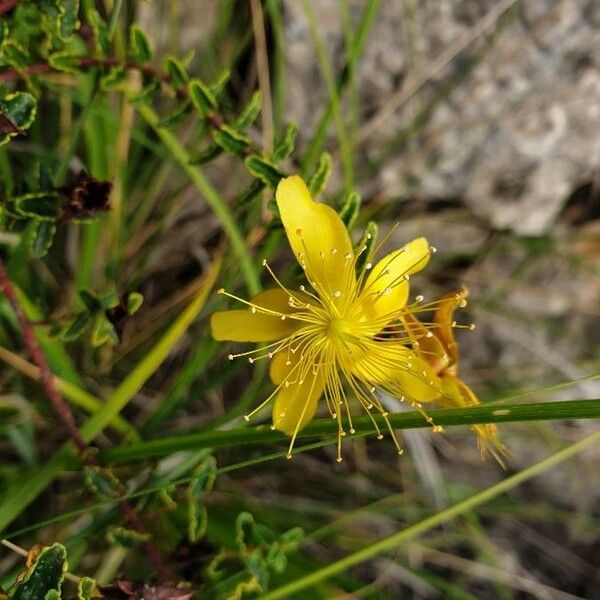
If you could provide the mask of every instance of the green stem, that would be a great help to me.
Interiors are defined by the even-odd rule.
[[[436,425],[449,426],[490,423],[553,420],[560,419],[577,419],[600,418],[600,399],[544,403],[514,404],[490,407],[484,405],[475,407],[459,409],[438,409],[427,412]],[[196,434],[181,435],[144,442],[139,442],[107,450],[99,455],[103,462],[127,462],[163,456],[182,450],[196,450],[204,448],[232,447],[242,445],[284,441],[288,439],[284,434],[273,430],[267,425],[261,425],[256,427],[227,430],[204,431]],[[312,422],[298,434],[298,439],[337,435],[338,428],[337,421],[330,419],[319,419]],[[392,427],[399,429],[422,428],[431,427],[419,412],[407,412],[387,415]],[[353,419],[355,428],[363,435],[373,432],[373,427],[370,417],[364,416]],[[384,417],[373,415],[378,424],[385,428]]]
[[[293,594],[311,587],[322,581],[339,574],[354,566],[385,552],[389,551],[414,538],[475,508],[566,460],[592,445],[600,441],[600,430],[592,434],[537,463],[481,491],[433,515],[381,540],[305,576],[284,585],[261,596],[262,600],[276,600],[282,598],[289,598]]]
[[[153,130],[170,152],[177,163],[203,196],[206,201],[220,221],[223,228],[240,263],[240,267],[245,280],[248,291],[252,296],[261,290],[260,282],[246,243],[229,208],[213,186],[200,169],[190,164],[190,155],[173,134],[165,128],[161,127],[159,117],[150,106],[143,104],[135,107],[138,112]]]

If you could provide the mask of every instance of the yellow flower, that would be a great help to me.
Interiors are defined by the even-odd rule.
[[[324,398],[331,415],[338,422],[338,450],[337,461],[341,460],[341,442],[347,422],[349,433],[354,433],[348,391],[370,416],[373,409],[384,417],[399,453],[401,448],[387,419],[387,413],[376,393],[378,389],[392,394],[421,410],[421,403],[439,399],[442,394],[441,382],[428,362],[406,346],[410,340],[400,319],[407,309],[410,276],[424,268],[430,259],[431,248],[423,237],[386,256],[375,265],[367,262],[357,275],[357,260],[367,247],[354,250],[346,228],[337,213],[329,206],[315,202],[301,178],[293,176],[282,180],[277,188],[276,200],[290,245],[310,284],[294,291],[282,285],[266,264],[278,287],[261,292],[249,301],[221,292],[246,304],[247,309],[218,312],[212,315],[211,328],[214,339],[242,342],[262,342],[267,344],[257,350],[228,357],[246,356],[251,363],[260,358],[271,358],[270,377],[277,388],[248,418],[274,398],[272,418],[274,427],[291,436],[288,458],[290,457],[297,434],[314,416],[320,399]]]
[[[453,319],[455,310],[467,306],[468,289],[463,285],[458,292],[446,295],[437,302],[432,324],[424,324],[416,318],[414,312],[407,311],[402,314],[402,320],[414,350],[433,369],[440,380],[443,394],[437,401],[446,408],[466,407],[480,405],[479,400],[473,391],[458,377],[459,355],[458,345],[454,336],[455,327],[459,327]],[[506,449],[499,440],[496,426],[492,424],[473,425],[482,454],[488,451],[503,465],[502,456],[506,454]],[[473,329],[475,325],[469,325],[468,329]]]

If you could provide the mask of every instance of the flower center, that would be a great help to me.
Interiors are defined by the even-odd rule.
[[[342,318],[333,318],[329,321],[328,328],[328,336],[334,341],[340,341],[347,338],[352,336],[352,329],[350,323],[346,319]]]

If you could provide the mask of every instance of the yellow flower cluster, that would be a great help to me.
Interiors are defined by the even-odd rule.
[[[277,188],[276,200],[290,245],[305,274],[308,285],[292,290],[283,285],[265,263],[278,286],[260,293],[246,301],[221,291],[247,305],[244,309],[218,312],[211,316],[211,330],[215,340],[264,343],[259,349],[228,357],[246,356],[250,362],[263,358],[270,359],[270,376],[276,388],[246,419],[273,400],[273,427],[290,435],[289,458],[298,433],[314,416],[321,397],[338,425],[338,444],[337,461],[341,461],[341,442],[347,431],[354,433],[350,404],[354,399],[370,417],[373,411],[383,416],[399,453],[402,449],[392,429],[378,391],[390,393],[420,411],[436,432],[441,430],[422,409],[422,404],[436,402],[443,406],[469,406],[479,403],[476,396],[457,376],[458,350],[454,339],[452,318],[455,307],[466,305],[466,289],[428,305],[419,297],[409,304],[409,278],[426,266],[433,250],[424,238],[417,238],[374,264],[367,262],[358,270],[357,263],[367,246],[355,249],[341,219],[331,207],[314,201],[301,177],[293,176],[282,180]],[[501,450],[493,424],[474,427],[483,447]],[[414,314],[436,308],[433,324],[421,323]],[[373,419],[378,438],[382,437],[377,422]]]

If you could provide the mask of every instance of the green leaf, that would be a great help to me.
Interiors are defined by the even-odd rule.
[[[51,247],[56,231],[56,226],[54,222],[45,220],[40,220],[32,232],[31,241],[31,251],[33,257],[39,259],[44,257]]]
[[[78,313],[71,323],[62,330],[60,337],[65,341],[71,341],[76,339],[81,336],[84,331],[90,323],[91,317],[89,313],[85,311]]]
[[[78,20],[79,4],[79,0],[63,0],[61,4],[63,9],[62,15],[60,19],[60,33],[63,38],[64,39],[70,36],[79,28],[80,24]]]
[[[193,477],[188,487],[187,492],[188,524],[188,538],[191,543],[199,541],[205,534],[207,522],[207,513],[206,508],[203,503],[204,495],[212,489],[216,477],[217,471],[216,461],[213,456],[207,456],[194,470]]]
[[[8,597],[12,600],[39,600],[46,597],[47,593],[52,590],[60,592],[62,582],[68,566],[65,546],[56,543],[43,549],[29,568],[19,576],[17,581],[8,592]]]
[[[215,111],[217,107],[217,101],[212,91],[208,88],[204,82],[198,79],[192,79],[188,85],[188,92],[191,100],[198,112],[205,117]]]
[[[262,97],[260,91],[255,91],[251,97],[250,100],[234,123],[234,128],[240,131],[246,130],[249,126],[253,124],[261,110],[262,102]]]
[[[56,590],[49,590],[46,594],[44,598],[44,600],[61,600],[62,597],[60,592]]]
[[[4,41],[0,49],[0,58],[3,64],[11,67],[18,71],[24,71],[24,70],[30,62],[30,58],[25,48],[23,47],[13,39],[8,38]]]
[[[17,130],[13,131],[7,131],[0,134],[0,146],[9,141],[9,139],[24,130],[28,129],[34,121],[37,109],[37,103],[34,97],[30,94],[26,92],[16,92],[0,98],[0,114],[3,118],[8,119],[9,123]]]
[[[126,82],[126,78],[127,70],[122,66],[114,66],[106,73],[100,77],[100,86],[103,91],[108,91],[125,88]]]
[[[165,70],[169,75],[173,86],[177,88],[185,86],[189,80],[189,76],[183,63],[176,56],[168,55],[164,61],[164,66]]]
[[[226,125],[224,125],[220,129],[212,131],[212,136],[216,144],[231,155],[242,157],[246,155],[251,143],[250,138]]]
[[[94,292],[87,290],[83,289],[78,292],[80,298],[83,303],[87,309],[91,312],[97,312],[101,310],[101,306],[100,301],[98,297]]]
[[[213,144],[206,148],[195,152],[191,155],[189,163],[192,164],[204,164],[209,162],[218,156],[224,151],[219,145]]]
[[[60,215],[61,210],[59,194],[45,191],[33,192],[13,198],[14,207],[18,214],[40,220],[52,221],[56,221]]]
[[[294,124],[289,124],[282,138],[275,147],[273,153],[273,160],[280,161],[288,157],[293,151],[295,147],[296,138],[298,133],[298,127]]]
[[[91,342],[94,347],[98,347],[108,343],[112,345],[117,345],[119,341],[118,336],[111,322],[102,314],[95,317],[92,331]]]
[[[49,55],[48,60],[49,64],[55,69],[64,72],[71,73],[75,73],[79,71],[78,64],[79,56],[67,50],[63,51],[58,51]]]
[[[255,177],[259,179],[272,188],[276,188],[280,180],[285,176],[274,163],[263,157],[253,156],[249,156],[243,161],[248,171]]]
[[[119,303],[119,297],[117,293],[113,291],[109,291],[101,294],[98,297],[99,304],[100,306],[100,310],[105,311],[116,307]]]
[[[130,529],[119,526],[110,529],[106,536],[109,543],[131,549],[136,547],[148,541],[151,537],[149,533],[143,533]]]
[[[284,572],[287,566],[288,562],[287,556],[279,544],[275,543],[270,547],[266,557],[265,556],[265,561],[268,567],[274,571],[280,574]]]
[[[356,263],[356,270],[357,274],[360,274],[367,263],[372,259],[373,251],[378,235],[378,226],[374,221],[369,221],[366,227],[362,237],[359,243],[355,248],[355,253],[358,257]]]
[[[349,232],[353,227],[359,214],[361,200],[359,194],[355,192],[350,192],[347,196],[342,206],[339,211],[339,215]]]
[[[118,495],[121,489],[121,485],[119,481],[114,475],[110,469],[94,466],[84,466],[84,481],[87,487],[97,496],[102,500],[113,499]]]
[[[91,578],[87,577],[82,577],[78,584],[78,591],[77,600],[92,600],[99,597],[95,580]]]
[[[142,294],[138,292],[132,292],[127,295],[126,304],[126,310],[129,315],[133,315],[141,306],[144,300],[144,298]]]
[[[254,179],[248,188],[239,195],[236,199],[236,205],[243,206],[247,204],[252,201],[255,197],[263,191],[266,187],[264,182],[258,179]]]
[[[181,123],[186,117],[190,112],[192,104],[190,101],[182,101],[177,107],[177,108],[168,115],[166,117],[162,118],[159,124],[160,127],[172,127]]]
[[[325,186],[330,175],[332,166],[331,154],[323,152],[319,160],[318,166],[309,181],[308,186],[312,196],[315,197],[319,195]]]
[[[141,90],[136,94],[131,97],[130,100],[134,105],[139,105],[150,102],[155,94],[160,90],[160,81],[154,78],[144,77],[145,80]]]
[[[129,52],[131,59],[140,64],[148,63],[152,58],[153,54],[150,43],[144,31],[136,25],[132,25],[130,32],[130,37]]]

